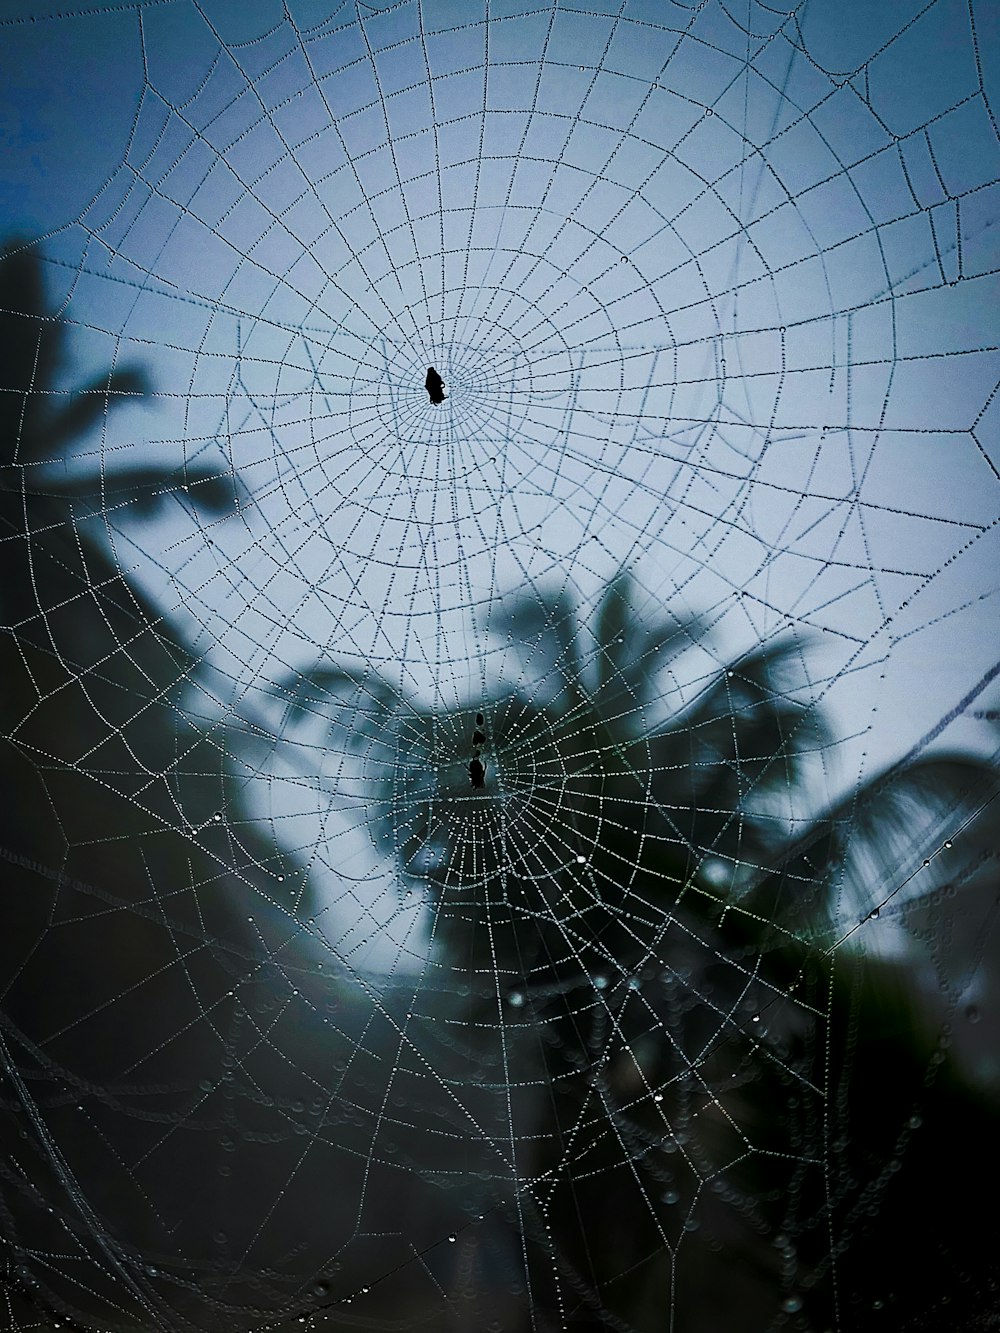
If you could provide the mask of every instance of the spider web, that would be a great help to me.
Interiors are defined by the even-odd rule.
[[[924,1253],[899,1222],[900,1179],[922,1181],[929,1212],[943,1205],[921,1132],[945,1074],[971,1088],[954,1174],[995,1178],[984,1107],[997,1097],[994,785],[994,732],[997,521],[995,285],[998,147],[985,6],[940,0],[926,5],[559,3],[208,4],[180,1],[51,13],[29,4],[3,21],[15,96],[13,218],[37,229],[51,316],[67,326],[75,370],[145,364],[153,390],[124,406],[108,388],[100,423],[68,453],[16,464],[17,501],[93,476],[93,500],[0,536],[29,610],[5,618],[4,659],[19,682],[4,721],[12,814],[1,851],[14,905],[4,955],[4,1328],[288,1328],[620,1329],[950,1327],[990,1312],[985,1278],[974,1262],[910,1296],[893,1257]],[[141,512],[115,486],[136,465],[163,469]],[[209,513],[197,500],[206,468],[228,479],[234,503]],[[911,766],[938,754],[956,781],[918,784]],[[65,601],[45,592],[48,560],[77,581]],[[877,1277],[858,1277],[866,1245],[885,1257]],[[445,402],[428,401],[427,367],[443,377]],[[30,341],[46,321],[16,311]]]

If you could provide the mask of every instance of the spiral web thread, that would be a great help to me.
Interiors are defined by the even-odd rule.
[[[790,1204],[776,1241],[774,1327],[792,1324],[813,1288],[834,1283],[841,1244],[828,1215],[842,1182],[823,1087],[810,1085],[795,1040],[826,1043],[831,989],[762,973],[749,953],[698,931],[690,895],[749,892],[768,872],[760,847],[793,847],[824,807],[857,798],[823,951],[903,951],[905,903],[941,891],[946,860],[989,796],[937,804],[880,865],[864,859],[865,786],[882,767],[985,713],[994,674],[981,627],[995,607],[997,348],[990,328],[999,148],[976,6],[888,7],[860,33],[826,7],[400,3],[232,10],[192,2],[34,17],[71,36],[105,20],[136,108],[117,166],[42,242],[49,290],[86,356],[150,366],[154,411],[109,411],[69,466],[100,476],[101,501],[65,522],[109,541],[115,560],[195,653],[175,674],[181,740],[145,784],[99,763],[101,784],[194,851],[184,885],[145,856],[140,896],[97,875],[121,829],[60,825],[63,845],[44,858],[3,853],[37,881],[120,921],[175,925],[154,1049],[96,1075],[73,1063],[94,1022],[143,1023],[142,974],[87,1002],[53,1034],[7,1023],[7,1093],[33,1146],[24,1186],[55,1231],[11,1221],[10,1291],[35,1293],[7,1327],[31,1328],[38,1302],[109,1327],[258,1327],[286,1317],[390,1328],[402,1304],[465,1327],[557,1327],[589,1308],[616,1327],[614,1283],[642,1261],[680,1330],[691,1247],[722,1248],[720,1214],[757,1218],[757,1200],[728,1183],[726,1162],[784,1156]],[[765,687],[792,727],[738,774],[739,804],[691,821],[665,777],[656,737],[725,679],[736,716],[754,654],[781,648],[783,665]],[[643,1218],[659,1257],[587,1262],[552,1238],[558,1189],[597,1179]],[[803,1090],[799,1138],[764,1150],[732,1104],[764,1067]],[[114,497],[116,471],[143,456],[172,469],[157,518],[139,522]],[[550,1156],[532,1155],[558,1062],[593,1086]],[[250,933],[221,947],[207,922],[174,921],[176,895],[218,891]],[[215,1226],[175,1196],[164,1174],[204,1161],[227,1220]],[[236,508],[206,518],[189,473],[210,464],[237,480]],[[624,570],[629,614],[611,641],[598,624],[602,597]],[[149,1204],[141,1226],[88,1176],[98,1140],[112,1188]],[[219,947],[228,983],[200,979],[190,960]],[[43,782],[64,762],[24,743]],[[863,1205],[877,1208],[892,1173],[871,1177]],[[423,383],[435,366],[448,396],[435,406]],[[952,1011],[974,987],[974,962],[953,989]],[[181,1051],[170,1080],[150,1072],[169,1049]],[[43,720],[61,685],[41,692],[30,716]],[[822,1207],[804,1182],[814,1168],[827,1183]],[[325,1223],[315,1184],[340,1195]],[[793,1241],[820,1246],[797,1270]],[[899,1155],[919,1118],[899,1120]],[[214,762],[195,765],[196,732]],[[23,956],[7,982],[27,985]]]

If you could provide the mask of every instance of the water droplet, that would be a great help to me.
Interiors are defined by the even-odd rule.
[[[664,1203],[671,1205],[678,1203],[680,1197],[678,1191],[671,1189],[667,1189],[661,1197]]]
[[[789,1313],[794,1313],[801,1310],[803,1303],[801,1297],[795,1294],[791,1294],[782,1301],[782,1311]]]
[[[760,1014],[753,1014],[751,1021],[754,1023],[760,1023]]]
[[[923,1123],[922,1118],[918,1115],[915,1114],[909,1118],[908,1125],[910,1129],[917,1129],[921,1127]]]
[[[585,864],[587,859],[585,855],[579,853],[576,857],[576,862],[579,864]]]
[[[951,840],[945,840],[944,847],[949,849],[952,848],[953,844]]]
[[[222,822],[223,818],[222,812],[218,811],[213,814],[213,820],[216,822]]]
[[[602,975],[596,975],[593,980],[593,984],[596,989],[601,990],[607,987],[608,983],[608,978]]]
[[[524,1003],[524,996],[522,992],[518,991],[511,991],[508,996],[508,1003],[513,1007],[521,1007]]]
[[[457,1238],[455,1235],[450,1235],[448,1238],[449,1243],[455,1243]]]
[[[659,1093],[655,1093],[653,1099],[655,1103],[662,1103],[663,1099],[663,1094],[658,1092]]]

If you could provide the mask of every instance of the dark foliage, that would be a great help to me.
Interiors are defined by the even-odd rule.
[[[398,859],[403,881],[427,886],[438,959],[457,981],[440,1010],[468,1034],[469,1069],[534,1091],[511,1111],[511,1139],[519,1141],[520,1217],[528,1245],[532,1308],[522,1327],[661,1329],[671,1300],[678,1330],[907,1326],[923,1328],[977,1327],[991,1305],[998,1269],[987,1236],[960,1200],[997,1126],[997,1109],[948,1056],[947,1016],[922,999],[909,966],[838,944],[845,903],[870,904],[887,872],[948,814],[974,809],[998,783],[992,767],[962,755],[930,758],[886,774],[793,834],[780,803],[805,788],[810,757],[826,740],[822,722],[787,686],[797,647],[789,641],[757,650],[718,673],[677,713],[664,712],[669,666],[701,637],[697,624],[665,615],[652,626],[633,614],[631,582],[623,575],[607,588],[589,636],[565,596],[516,602],[496,631],[516,645],[524,665],[518,682],[442,715],[399,693],[384,679],[324,665],[288,684],[298,716],[325,710],[370,783],[375,839]],[[492,771],[486,794],[463,788],[467,719],[478,706]],[[959,868],[968,888],[992,873],[982,823],[969,825]],[[940,1272],[955,1267],[964,1276],[941,1287]]]

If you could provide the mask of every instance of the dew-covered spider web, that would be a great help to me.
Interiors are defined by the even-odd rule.
[[[728,1330],[987,1329],[1000,1302],[1000,1268],[967,1197],[996,1198],[1000,1105],[997,824],[998,16],[983,0],[683,4],[672,0],[165,1],[61,10],[10,0],[0,21],[5,115],[0,605],[3,696],[0,1329],[141,1330]]]

